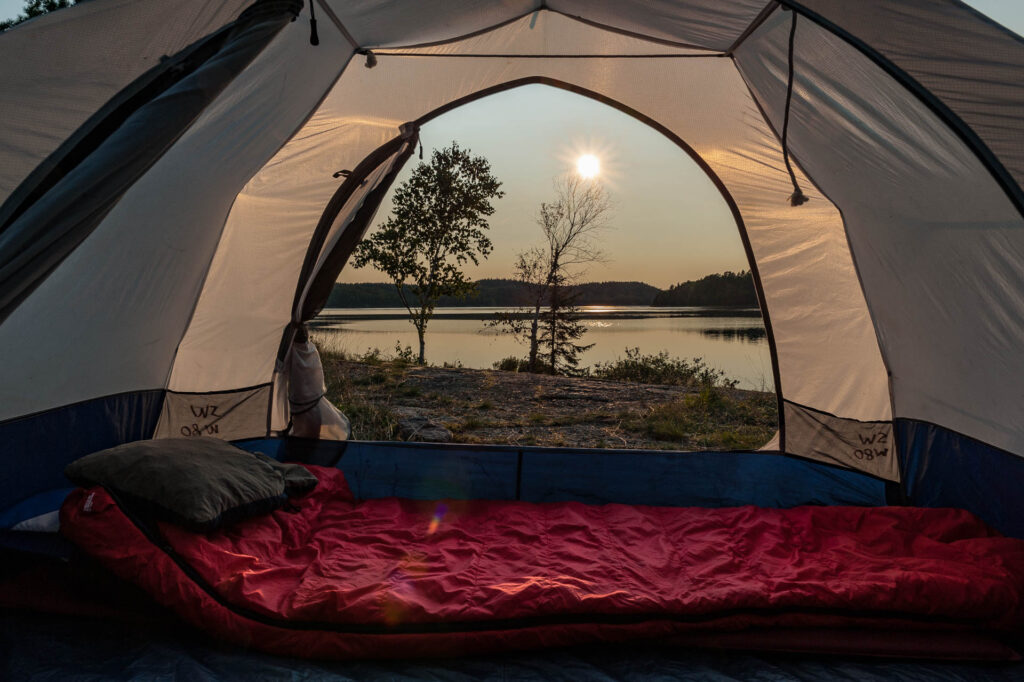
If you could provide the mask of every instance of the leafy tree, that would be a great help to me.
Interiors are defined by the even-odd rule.
[[[475,291],[475,285],[461,269],[468,263],[479,264],[479,257],[487,258],[493,245],[485,233],[489,226],[486,218],[495,212],[490,200],[502,197],[501,184],[491,173],[489,162],[483,157],[474,157],[453,141],[449,147],[433,151],[430,163],[420,163],[394,194],[392,214],[378,231],[359,245],[354,253],[353,264],[357,269],[371,264],[391,278],[417,332],[419,341],[419,363],[425,362],[425,333],[439,298],[446,295],[463,298]]]
[[[60,9],[66,8],[76,4],[77,0],[26,0],[22,13],[15,19],[0,21],[0,31],[5,30],[15,25],[32,18]]]

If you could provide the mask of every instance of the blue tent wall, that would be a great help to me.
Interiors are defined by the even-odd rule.
[[[248,449],[335,466],[344,472],[352,492],[359,498],[394,497],[417,499],[517,499],[533,502],[576,501],[595,504],[614,503],[666,506],[739,506],[788,507],[806,504],[841,505],[886,505],[886,482],[860,473],[772,452],[678,452],[384,442],[341,442],[288,440],[281,449],[271,440],[241,442]]]
[[[1024,459],[971,438],[936,425],[914,420],[898,419],[895,423],[897,445],[901,454],[902,474],[908,503],[919,506],[936,507],[954,507],[967,509],[1001,532],[1010,536],[1024,538],[1024,501],[1019,487],[1024,478]]]

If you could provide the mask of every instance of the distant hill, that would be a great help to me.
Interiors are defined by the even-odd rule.
[[[577,305],[650,305],[657,295],[663,293],[659,288],[642,282],[594,282],[582,284],[576,287],[580,294]],[[350,284],[336,283],[326,305],[330,308],[385,308],[403,306],[392,283],[362,283]],[[527,304],[522,291],[513,279],[483,279],[477,281],[477,295],[464,299],[442,297],[438,304],[443,307],[507,307]]]
[[[709,275],[698,280],[683,282],[658,293],[650,304],[656,306],[714,306],[757,307],[758,303],[751,272],[742,271],[737,273],[731,272]]]

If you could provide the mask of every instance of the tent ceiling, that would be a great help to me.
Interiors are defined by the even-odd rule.
[[[459,39],[473,33],[491,28],[543,8],[566,15],[583,17],[588,21],[619,30],[710,50],[725,50],[740,36],[767,4],[766,0],[619,0],[503,0],[483,3],[476,0],[418,0],[414,3],[388,0],[354,3],[343,0],[326,0],[328,4],[360,46],[371,48],[405,46]]]
[[[235,19],[252,0],[231,0],[213,3],[202,0],[110,0],[84,3],[43,16],[0,35],[0,93],[0,118],[5,132],[0,139],[0,204],[34,169],[116,93],[154,66],[166,55],[173,55]],[[74,33],[74,40],[63,39],[69,31]]]
[[[397,53],[411,55],[518,55],[578,57],[582,54],[627,56],[646,55],[708,55],[710,51],[667,44],[611,31],[597,29],[577,19],[553,12],[535,12],[519,18],[509,23],[463,39],[426,46],[377,50],[378,55]]]

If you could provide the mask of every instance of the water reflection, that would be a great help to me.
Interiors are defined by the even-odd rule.
[[[765,327],[761,326],[759,327],[733,328],[713,328],[703,329],[701,333],[707,336],[729,340],[738,340],[753,343],[757,343],[767,339]]]
[[[666,351],[671,355],[683,358],[703,357],[709,365],[722,369],[745,388],[771,390],[773,375],[767,339],[757,310],[615,306],[589,306],[582,311],[588,331],[582,342],[596,344],[582,356],[581,365],[589,366],[623,357],[626,348],[638,347],[643,354]],[[525,356],[526,348],[510,336],[486,325],[503,308],[439,308],[427,329],[427,361],[437,364],[457,363],[470,368],[491,368],[494,362],[509,356]],[[417,348],[417,337],[404,309],[327,309],[311,325],[314,336],[330,349],[358,355],[375,348],[392,353],[396,345]]]

